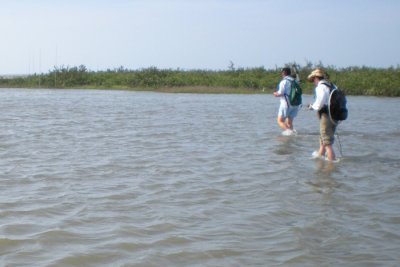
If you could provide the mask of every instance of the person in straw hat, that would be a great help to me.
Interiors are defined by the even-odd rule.
[[[328,110],[328,104],[330,93],[330,88],[327,86],[329,77],[327,73],[323,69],[318,68],[313,70],[307,78],[308,81],[314,83],[315,87],[315,100],[313,104],[309,104],[308,107],[311,111],[316,109],[320,124],[320,146],[319,151],[315,151],[313,154],[314,157],[324,157],[326,156],[329,161],[333,161],[337,159],[336,158],[334,150],[332,146],[334,142],[334,136],[336,129],[336,125],[332,123],[329,117]]]
[[[282,79],[278,85],[278,90],[272,94],[276,97],[280,97],[280,105],[278,113],[277,122],[280,127],[284,130],[282,133],[283,135],[288,136],[296,134],[296,132],[293,128],[293,120],[297,115],[299,107],[297,106],[291,106],[288,100],[288,96],[290,93],[291,87],[291,83],[295,80],[291,75],[291,68],[286,67],[281,70]]]

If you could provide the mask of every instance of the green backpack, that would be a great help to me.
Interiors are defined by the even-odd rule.
[[[290,82],[291,86],[290,92],[288,96],[289,102],[291,106],[298,106],[302,104],[302,90],[300,85],[298,81],[296,80],[290,80],[286,79]]]

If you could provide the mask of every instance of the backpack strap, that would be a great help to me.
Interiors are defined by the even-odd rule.
[[[333,83],[327,81],[320,83],[328,87],[329,89],[329,95],[331,94],[334,88],[334,87]],[[320,117],[322,113],[326,113],[329,114],[329,110],[327,105],[324,105],[318,112]],[[328,101],[329,103],[329,98]]]
[[[289,95],[288,95],[285,91],[284,96],[284,97],[286,101],[288,108],[292,106],[290,104],[288,98],[290,95]],[[293,80],[289,79],[285,77],[284,76],[284,80],[288,81],[290,84],[290,90],[292,85]],[[288,93],[290,94],[290,92]]]
[[[285,77],[284,80],[288,81],[290,84],[290,90],[292,86],[292,82],[293,84],[294,80],[289,79]],[[284,93],[286,94],[283,95],[288,96],[290,95],[290,91],[289,89],[289,94]]]
[[[323,82],[320,84],[323,84],[327,86],[329,88],[330,92],[329,96],[328,105],[330,105],[331,98],[334,91],[337,90],[337,86],[330,82]],[[320,114],[324,112],[326,112],[328,115],[331,122],[335,125],[339,124],[338,123],[338,121],[335,121],[332,117],[332,113],[331,115],[329,106],[324,106],[322,112],[322,108]]]
[[[331,93],[334,88],[334,84],[330,82],[326,81],[328,82],[323,82],[320,84],[326,85],[329,89]]]

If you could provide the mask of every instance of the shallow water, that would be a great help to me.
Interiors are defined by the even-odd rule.
[[[279,101],[269,95],[222,95],[166,94],[118,91],[76,90],[22,90],[1,89],[0,94],[0,266],[396,266],[400,260],[400,174],[400,111],[398,98],[349,97],[349,119],[339,126],[340,145],[336,141],[335,149],[341,160],[335,164],[310,158],[312,151],[318,149],[318,123],[313,112],[301,110],[294,124],[299,134],[295,137],[281,136],[275,119]],[[311,102],[311,97],[305,96],[305,102]]]

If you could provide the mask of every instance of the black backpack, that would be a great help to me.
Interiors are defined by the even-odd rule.
[[[321,83],[329,87],[330,91],[329,99],[328,104],[328,113],[332,122],[336,124],[342,121],[347,119],[348,116],[347,101],[345,94],[341,89],[337,88],[334,84],[330,83]]]

